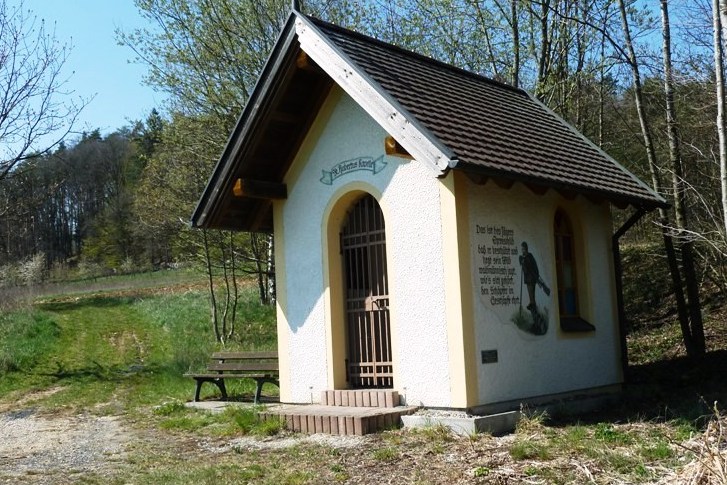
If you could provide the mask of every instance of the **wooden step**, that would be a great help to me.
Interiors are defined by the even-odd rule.
[[[327,390],[321,392],[321,405],[330,406],[365,407],[392,408],[396,407],[400,405],[400,398],[397,390],[363,389],[360,390]]]
[[[401,426],[401,416],[415,413],[418,407],[374,408],[315,405],[283,405],[271,408],[260,413],[261,419],[281,419],[288,430],[310,434],[322,433],[336,435],[342,435],[359,436]]]

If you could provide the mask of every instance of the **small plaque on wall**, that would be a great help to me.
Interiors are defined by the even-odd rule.
[[[481,359],[483,364],[494,363],[498,362],[498,354],[497,350],[485,350],[481,351]]]

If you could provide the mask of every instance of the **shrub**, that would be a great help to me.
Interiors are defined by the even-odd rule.
[[[103,271],[101,266],[94,262],[88,260],[84,258],[79,262],[77,270],[79,278],[97,278],[103,275]]]
[[[132,257],[128,256],[123,260],[121,264],[120,269],[123,274],[130,274],[136,271],[137,267],[136,263]]]
[[[7,264],[0,267],[0,287],[11,287],[19,285],[21,281],[18,269],[15,265],[11,264]]]
[[[44,253],[41,252],[36,254],[20,264],[19,273],[20,278],[26,285],[31,286],[43,282],[45,278],[46,268],[46,258]]]

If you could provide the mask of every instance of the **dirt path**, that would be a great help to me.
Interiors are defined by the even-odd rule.
[[[66,416],[45,416],[38,414],[31,408],[0,414],[0,483],[69,483],[90,475],[102,477],[119,466],[125,455],[127,447],[134,437],[132,433],[123,427],[118,418],[114,417],[84,415]]]

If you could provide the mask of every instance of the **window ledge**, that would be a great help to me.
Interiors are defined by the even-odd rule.
[[[595,327],[591,324],[585,320],[580,317],[576,316],[561,316],[560,320],[560,324],[562,332],[575,333],[590,332],[595,331]]]

